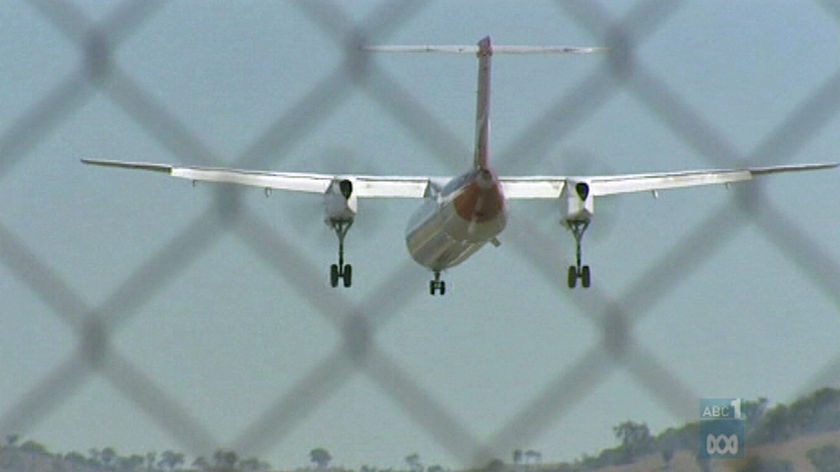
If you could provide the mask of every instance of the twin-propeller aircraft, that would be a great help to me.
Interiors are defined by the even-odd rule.
[[[568,268],[568,286],[573,289],[579,280],[584,289],[592,284],[590,267],[582,263],[581,242],[594,213],[594,197],[633,192],[650,191],[713,184],[728,184],[775,173],[833,168],[837,163],[807,164],[739,169],[709,170],[602,176],[497,176],[489,162],[491,56],[495,54],[561,53],[580,54],[600,52],[601,48],[506,46],[493,46],[488,36],[473,46],[377,46],[364,48],[370,51],[471,53],[478,56],[478,80],[475,149],[472,168],[457,177],[344,175],[260,171],[86,159],[82,161],[87,164],[160,172],[189,180],[231,183],[272,189],[321,194],[324,201],[325,221],[336,233],[338,240],[338,262],[331,265],[330,282],[334,288],[341,282],[346,288],[352,284],[352,266],[344,262],[344,241],[357,213],[359,198],[413,198],[423,200],[422,205],[409,221],[405,236],[408,252],[415,261],[432,271],[434,277],[429,284],[430,294],[445,294],[446,287],[440,272],[462,263],[487,243],[499,246],[498,236],[506,226],[506,201],[510,199],[553,199],[564,202],[562,220],[574,236],[576,247],[576,263]]]

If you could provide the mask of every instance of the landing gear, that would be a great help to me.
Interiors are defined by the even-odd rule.
[[[351,287],[352,268],[353,267],[349,264],[342,266],[338,264],[332,264],[331,267],[330,277],[331,287],[337,287],[338,285],[339,279],[342,279],[344,287]]]
[[[440,271],[435,269],[434,274],[434,279],[430,281],[430,295],[434,296],[438,291],[440,295],[445,295],[446,287],[445,281],[440,279]]]
[[[340,279],[343,281],[343,287],[350,287],[352,282],[352,266],[349,264],[344,264],[344,239],[349,229],[353,222],[352,220],[330,220],[329,224],[335,232],[339,240],[338,259],[338,263],[330,266],[330,282],[332,287],[337,287]]]
[[[589,288],[591,283],[591,274],[589,265],[582,265],[582,253],[581,244],[582,238],[589,224],[589,220],[574,220],[566,222],[574,236],[576,244],[576,265],[568,267],[568,276],[567,280],[569,288],[575,288],[578,279],[580,279],[583,288]]]

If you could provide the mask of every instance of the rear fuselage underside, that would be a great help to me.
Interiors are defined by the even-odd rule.
[[[428,198],[411,219],[406,230],[406,243],[408,251],[416,262],[434,271],[439,271],[460,264],[488,242],[493,240],[504,229],[506,222],[505,199],[496,176],[488,168],[471,171],[452,180],[439,193]]]

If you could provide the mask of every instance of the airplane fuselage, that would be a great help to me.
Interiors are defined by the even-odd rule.
[[[453,179],[437,192],[428,197],[410,220],[406,230],[406,243],[408,251],[416,262],[434,271],[439,271],[456,265],[462,262],[488,242],[493,241],[504,228],[506,223],[505,199],[496,175],[489,168],[472,170]]]

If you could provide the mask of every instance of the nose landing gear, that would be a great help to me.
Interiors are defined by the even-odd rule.
[[[568,267],[568,288],[575,288],[578,279],[580,279],[582,288],[589,288],[591,283],[591,274],[589,265],[582,265],[582,251],[581,244],[582,238],[589,224],[589,220],[568,220],[567,224],[571,230],[575,239],[576,245],[576,265]]]
[[[343,287],[350,287],[352,282],[352,266],[349,264],[344,264],[344,240],[347,233],[353,222],[352,220],[342,220],[337,219],[333,220],[329,220],[329,224],[336,234],[339,240],[338,257],[338,263],[330,266],[330,282],[332,287],[337,287],[340,279],[343,281]]]
[[[434,270],[434,279],[430,281],[430,295],[435,296],[438,291],[441,296],[445,295],[446,287],[445,281],[440,279],[440,270]]]

